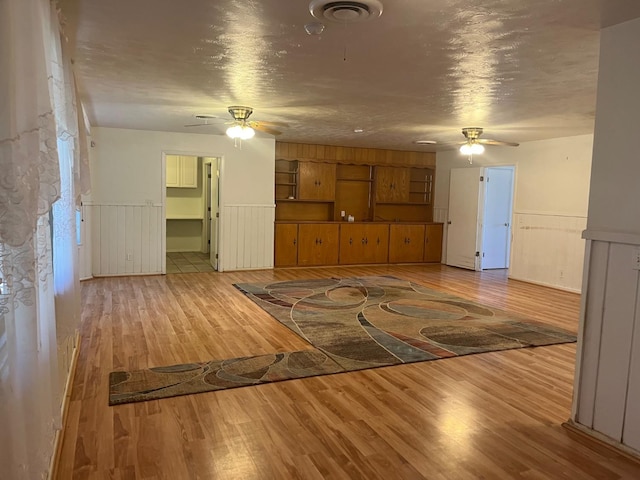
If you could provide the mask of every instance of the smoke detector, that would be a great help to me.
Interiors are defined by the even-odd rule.
[[[310,13],[316,18],[337,23],[357,23],[369,21],[377,18],[381,16],[383,9],[383,5],[377,0],[345,1],[312,0],[309,6]]]

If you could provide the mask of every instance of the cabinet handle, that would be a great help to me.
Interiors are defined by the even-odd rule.
[[[378,236],[377,241],[377,245],[381,244],[380,243],[380,239]]]
[[[296,245],[297,241],[296,239],[293,239],[293,245]]]
[[[322,239],[319,239],[319,244],[322,245]]]
[[[318,245],[318,238],[315,239],[315,244]]]
[[[352,245],[353,241],[353,240],[351,237],[349,240],[349,244]]]
[[[369,244],[368,243],[368,238],[365,238],[364,241],[365,245]]]

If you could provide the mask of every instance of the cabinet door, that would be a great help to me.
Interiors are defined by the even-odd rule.
[[[400,167],[390,167],[382,166],[376,168],[376,202],[383,203],[401,203],[409,201],[409,184],[410,172],[408,168]]]
[[[389,242],[389,226],[386,224],[341,224],[340,231],[340,264],[366,264],[387,263]]]
[[[302,266],[325,265],[336,265],[338,261],[339,235],[339,228],[338,224],[300,224],[298,230],[298,265]]]
[[[388,263],[389,239],[389,224],[373,225],[364,225],[365,251],[365,261],[362,263]]]
[[[365,257],[366,259],[363,225],[350,223],[344,223],[340,225],[339,264],[356,264],[365,263]]]
[[[425,225],[425,237],[424,260],[425,262],[440,263],[442,256],[442,247],[443,225],[441,224]]]
[[[175,155],[165,155],[166,167],[166,187],[179,187],[180,183],[179,166],[180,161],[180,157]]]
[[[292,223],[294,224],[275,224],[275,242],[274,263],[275,267],[293,266],[297,265],[298,247],[298,224]]]
[[[184,188],[197,188],[198,184],[198,158],[194,156],[180,156],[180,162],[179,166],[180,176],[180,186]]]
[[[390,225],[389,256],[389,263],[410,263],[423,262],[425,238],[425,225],[416,225],[404,224],[402,225]]]
[[[336,169],[336,165],[332,164],[311,162],[299,162],[299,174],[298,178],[299,186],[299,198],[302,200],[311,200],[334,201],[335,197]]]

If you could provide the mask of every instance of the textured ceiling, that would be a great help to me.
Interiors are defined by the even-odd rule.
[[[307,35],[303,25],[313,21],[306,0],[61,0],[65,34],[69,39],[81,93],[92,125],[97,126],[209,134],[225,132],[228,105],[248,105],[254,108],[253,120],[269,120],[289,123],[278,139],[283,141],[430,151],[451,148],[452,143],[463,139],[459,129],[466,126],[484,126],[484,137],[519,142],[589,133],[593,131],[600,28],[640,16],[640,1],[628,0],[383,0],[384,13],[374,21],[347,25],[325,22],[325,31],[319,36]],[[184,128],[202,113],[220,116],[213,127]],[[414,145],[419,139],[439,141],[436,147]]]

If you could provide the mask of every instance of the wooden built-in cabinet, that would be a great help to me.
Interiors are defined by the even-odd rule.
[[[275,226],[275,232],[274,265],[278,267],[296,266],[298,262],[298,223],[277,223]]]
[[[378,166],[376,169],[376,203],[408,203],[410,198],[409,189],[410,184],[409,180],[410,176],[410,172],[409,168],[401,167],[396,167]]]
[[[418,263],[424,261],[425,225],[396,224],[398,225],[391,224],[389,238],[389,263]]]
[[[298,265],[303,266],[334,265],[338,263],[339,228],[339,224],[321,223],[316,224],[300,224],[298,227]]]
[[[427,224],[360,222],[309,222],[305,223],[277,222],[275,228],[275,267],[305,266],[403,263],[437,263],[441,262],[442,224],[436,223]]]
[[[340,239],[339,264],[372,264],[387,263],[389,248],[389,224],[365,224],[348,223],[340,225]]]
[[[304,200],[334,201],[335,197],[336,171],[336,165],[334,164],[311,162],[298,162],[298,199]]]
[[[396,263],[409,262],[439,262],[441,256],[442,224],[433,224],[433,193],[435,173],[435,154],[428,152],[414,152],[276,142],[275,179],[276,225],[275,266]],[[356,222],[343,221],[352,216]]]
[[[435,224],[429,224],[425,225],[425,232],[424,255],[423,260],[428,263],[441,262],[442,256],[442,249],[443,227],[443,223],[439,223]]]

